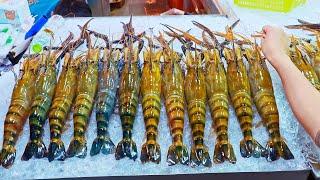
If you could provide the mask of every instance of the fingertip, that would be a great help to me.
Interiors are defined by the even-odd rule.
[[[269,30],[273,27],[269,25],[265,25],[266,26],[263,26],[262,30],[265,32],[271,31]]]

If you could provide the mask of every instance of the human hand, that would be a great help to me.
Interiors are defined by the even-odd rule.
[[[262,52],[272,65],[275,65],[283,56],[287,55],[289,44],[289,40],[286,33],[281,28],[267,25],[263,27],[263,35],[261,42]]]

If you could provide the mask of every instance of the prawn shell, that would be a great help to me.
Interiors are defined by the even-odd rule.
[[[22,71],[20,77],[15,85],[12,93],[10,105],[4,121],[4,125],[3,144],[0,159],[0,161],[3,167],[8,168],[12,166],[14,162],[15,158],[16,151],[15,146],[17,142],[18,138],[22,131],[27,119],[31,109],[31,105],[35,94],[35,82],[37,77],[38,67],[39,63],[37,58],[25,59],[22,66]]]

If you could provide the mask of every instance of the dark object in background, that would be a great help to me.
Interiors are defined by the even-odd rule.
[[[119,9],[120,8],[125,4],[125,0],[111,0],[110,3],[110,8],[111,10],[115,9]]]
[[[86,2],[85,0],[62,0],[57,6],[54,12],[54,14],[58,14],[64,17],[92,17],[92,12],[89,6]]]
[[[169,6],[170,8],[174,8],[182,10],[184,10],[184,0],[169,0]]]

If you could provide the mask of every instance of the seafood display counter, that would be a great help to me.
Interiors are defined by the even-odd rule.
[[[72,157],[67,158],[63,161],[48,161],[48,158],[32,159],[23,162],[21,158],[29,139],[29,126],[27,122],[16,145],[16,158],[13,166],[9,169],[0,168],[0,179],[64,178],[73,177],[112,177],[120,179],[136,178],[140,177],[157,179],[185,177],[189,179],[197,178],[210,179],[215,177],[221,179],[236,178],[247,178],[251,179],[262,177],[269,179],[307,179],[311,169],[307,156],[314,146],[309,137],[296,120],[286,99],[280,79],[277,73],[270,64],[267,64],[271,77],[280,118],[280,131],[295,159],[285,160],[281,158],[271,162],[262,157],[258,158],[250,157],[245,159],[240,152],[240,143],[243,138],[242,132],[235,113],[231,103],[229,103],[229,140],[233,147],[236,159],[236,163],[225,162],[217,164],[213,162],[212,167],[197,166],[199,167],[192,167],[180,164],[169,166],[166,158],[169,148],[172,143],[164,101],[161,99],[160,119],[158,126],[158,143],[161,148],[159,160],[159,164],[151,162],[142,163],[140,159],[140,153],[143,145],[146,141],[144,121],[141,100],[139,100],[135,121],[133,125],[132,138],[136,143],[138,154],[138,158],[134,161],[128,158],[117,160],[114,154],[105,155],[101,153],[94,156],[88,155],[82,158]],[[234,21],[221,16],[204,15],[202,16],[189,16],[133,17],[133,27],[137,33],[145,31],[150,35],[158,35],[159,31],[167,29],[159,23],[167,24],[186,31],[190,29],[189,33],[201,38],[202,31],[191,23],[196,21],[205,25],[215,31],[224,32],[227,25],[231,25]],[[129,17],[102,17],[93,19],[89,24],[88,29],[108,35],[111,40],[119,39],[123,32],[123,25],[119,22],[129,22]],[[4,121],[10,102],[11,94],[16,80],[12,73],[6,73],[0,76],[1,95],[0,104],[0,132],[4,131]],[[204,143],[208,148],[209,157],[213,157],[216,140],[216,134],[213,129],[209,107],[206,107],[204,137]],[[90,19],[84,18],[71,18],[66,20],[63,27],[58,32],[54,32],[56,39],[65,39],[71,31],[76,36],[81,33],[77,25],[82,25]],[[118,105],[111,116],[108,129],[110,137],[115,144],[121,141],[123,135]],[[265,127],[259,126],[261,119],[255,107],[253,107],[253,137],[264,146],[267,144],[269,137]],[[90,153],[91,145],[97,136],[96,115],[96,108],[94,107],[90,119],[86,134],[88,150]],[[245,21],[240,21],[233,31],[248,37],[256,31],[261,29],[260,25],[255,26]],[[188,115],[185,110],[185,117],[183,141],[190,153],[192,145],[192,132],[188,119]],[[71,114],[66,124],[61,138],[67,148],[73,136],[73,119]],[[44,125],[44,134],[43,138],[44,144],[48,147],[50,140],[49,122]],[[170,46],[181,53],[181,42],[175,41]],[[74,54],[81,54],[88,48],[82,44]],[[92,40],[94,44],[101,45],[105,42]],[[20,67],[15,67],[14,72],[18,73]],[[1,143],[4,136],[0,136]],[[143,51],[148,48],[144,45]],[[141,53],[140,62],[143,58]]]

